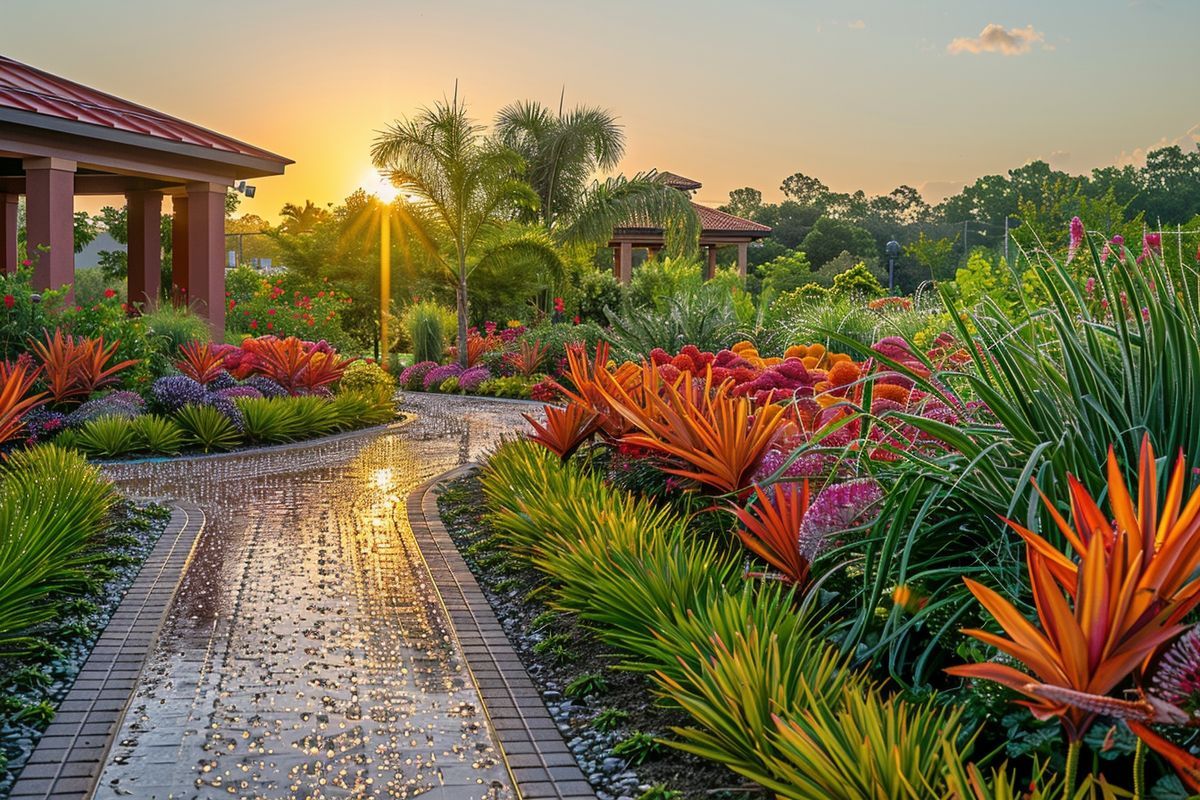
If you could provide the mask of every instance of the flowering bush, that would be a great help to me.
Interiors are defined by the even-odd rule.
[[[203,385],[191,378],[181,375],[161,377],[152,384],[150,393],[152,406],[157,410],[169,413],[175,412],[190,404],[201,404],[206,396],[206,391]]]
[[[401,372],[398,380],[401,388],[412,390],[419,390],[424,388],[424,378],[427,373],[438,366],[437,362],[431,361],[421,361],[406,368]]]
[[[227,294],[226,326],[232,332],[256,336],[267,334],[331,341],[344,348],[351,344],[342,324],[340,313],[353,303],[352,298],[336,290],[326,280],[316,292],[308,292],[292,286],[286,277],[267,278],[256,276],[238,276],[249,279],[236,280],[231,277]]]
[[[131,419],[145,412],[145,402],[141,396],[134,392],[119,390],[86,401],[70,413],[66,419],[69,427],[80,427],[91,420],[107,416],[114,416]]]
[[[467,393],[472,393],[476,392],[482,383],[492,378],[491,370],[484,366],[478,366],[465,370],[458,378],[458,389]]]
[[[422,388],[427,391],[435,390],[442,382],[451,377],[457,377],[463,373],[463,369],[458,363],[452,363],[446,365],[436,366],[426,372],[422,380]]]
[[[271,398],[287,396],[288,391],[279,384],[271,379],[260,375],[252,375],[244,380],[241,385],[256,390],[265,398]]]

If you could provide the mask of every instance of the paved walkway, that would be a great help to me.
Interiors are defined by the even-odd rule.
[[[209,520],[100,780],[97,798],[428,798],[434,800],[512,797],[509,778],[488,731],[476,690],[409,528],[405,503],[409,491],[435,475],[484,452],[500,435],[520,427],[524,406],[439,397],[414,399],[405,405],[418,419],[391,432],[257,454],[114,466],[108,471],[124,490],[138,495],[189,500],[205,510]]]

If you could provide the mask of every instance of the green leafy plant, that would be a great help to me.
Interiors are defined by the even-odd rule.
[[[144,414],[128,422],[134,434],[136,448],[160,455],[175,455],[180,451],[184,442],[184,432],[174,421],[169,418],[153,414]]]
[[[649,733],[639,731],[631,734],[616,744],[612,750],[613,756],[623,759],[630,765],[639,766],[650,760],[661,756],[666,749],[655,736]]]
[[[422,300],[408,306],[403,313],[402,323],[407,332],[412,349],[415,364],[425,361],[440,362],[445,354],[451,332],[455,329],[456,321],[455,311],[432,301]]]
[[[118,458],[129,454],[138,448],[138,439],[137,434],[130,420],[122,416],[110,415],[91,420],[78,431],[77,446],[90,455],[105,458]]]
[[[228,417],[212,406],[195,404],[188,404],[175,413],[175,421],[183,431],[186,443],[198,447],[205,452],[230,450],[242,443],[242,435]]]
[[[592,720],[592,726],[596,729],[603,732],[610,732],[615,730],[622,726],[630,717],[629,712],[616,708],[609,707],[601,710]]]
[[[603,673],[595,672],[588,672],[575,677],[564,689],[564,694],[568,697],[579,699],[592,695],[602,694],[608,690],[608,683]]]

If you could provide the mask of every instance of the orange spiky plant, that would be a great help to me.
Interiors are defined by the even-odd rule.
[[[621,438],[627,443],[648,448],[685,463],[683,467],[665,466],[663,471],[693,480],[720,493],[733,493],[743,500],[748,494],[752,478],[774,437],[785,420],[781,406],[769,404],[757,409],[748,397],[732,395],[730,381],[713,386],[710,368],[701,382],[695,382],[691,374],[685,371],[671,383],[663,380],[654,364],[642,364],[640,390],[629,390],[614,380],[598,387],[608,404],[638,430]]]
[[[800,552],[800,532],[805,513],[810,504],[810,484],[805,480],[800,487],[789,484],[776,484],[771,491],[767,491],[755,484],[755,502],[748,507],[735,506],[732,510],[742,525],[737,532],[745,547],[759,556],[775,569],[785,582],[803,587],[808,583],[810,566],[809,559]]]
[[[1000,650],[1022,664],[1026,671],[996,662],[953,666],[946,671],[958,676],[988,680],[1007,686],[1029,698],[1023,702],[1040,718],[1059,717],[1073,749],[1097,714],[1119,716],[1146,732],[1145,723],[1189,721],[1190,715],[1142,691],[1147,672],[1159,654],[1188,627],[1182,620],[1200,601],[1200,490],[1185,502],[1183,496],[1188,469],[1181,453],[1170,478],[1163,507],[1159,509],[1155,455],[1147,437],[1142,440],[1136,501],[1123,478],[1113,450],[1109,448],[1107,474],[1112,524],[1078,480],[1069,479],[1073,528],[1043,496],[1057,527],[1074,552],[1075,560],[1035,533],[1008,521],[1027,544],[1028,570],[1039,620],[1028,622],[1006,598],[976,582],[965,578],[968,588],[999,624],[1006,637],[976,629],[965,633]],[[1130,701],[1119,696],[1127,687],[1136,689],[1139,699]],[[1154,748],[1162,744],[1152,735],[1143,739]],[[1200,774],[1192,757],[1194,777]]]
[[[211,343],[194,341],[184,344],[180,349],[181,359],[175,363],[176,368],[184,375],[204,385],[208,384],[222,372],[225,359],[224,354],[215,352]]]
[[[46,393],[29,394],[40,372],[38,368],[31,369],[27,363],[0,361],[0,445],[16,437],[24,427],[24,415],[45,403]]]
[[[102,336],[94,339],[63,334],[61,328],[56,328],[53,335],[45,331],[43,343],[30,339],[30,346],[41,362],[45,382],[52,400],[58,403],[86,396],[116,381],[117,373],[136,364],[137,360],[128,360],[113,364],[109,363],[119,345],[118,341],[106,346]]]
[[[567,364],[567,376],[570,386],[554,381],[554,386],[569,403],[580,406],[597,415],[600,433],[608,439],[615,440],[632,430],[632,425],[612,407],[601,386],[612,383],[633,391],[640,378],[640,369],[626,361],[611,374],[607,368],[610,350],[607,343],[602,342],[597,345],[594,359],[588,360],[586,347],[582,344],[571,344],[566,348]]]
[[[505,355],[505,361],[519,374],[526,377],[530,377],[539,371],[549,355],[549,348],[543,345],[540,340],[522,340],[517,351]]]
[[[594,412],[575,404],[570,404],[565,409],[549,405],[544,406],[546,425],[540,424],[530,413],[522,415],[536,431],[529,437],[538,442],[565,461],[585,442],[595,434],[599,428],[599,418]]]

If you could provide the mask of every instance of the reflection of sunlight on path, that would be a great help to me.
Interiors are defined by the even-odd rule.
[[[501,798],[510,796],[506,772],[491,741],[479,700],[407,522],[406,500],[413,487],[458,463],[463,452],[476,456],[520,421],[512,409],[493,405],[480,412],[465,404],[443,401],[394,433],[364,435],[305,447],[206,459],[115,465],[108,470],[123,488],[139,494],[192,499],[204,509],[209,519],[99,784],[98,797],[357,797]]]

